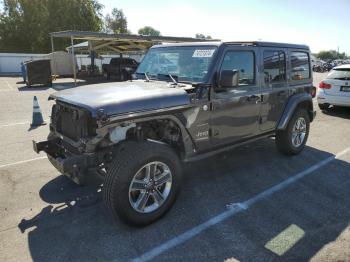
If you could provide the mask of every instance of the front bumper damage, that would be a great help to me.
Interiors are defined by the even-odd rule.
[[[96,168],[102,160],[100,154],[94,153],[90,153],[74,154],[64,149],[59,145],[58,140],[50,140],[46,141],[40,142],[33,141],[33,149],[36,153],[40,153],[42,151],[46,152],[48,158],[51,163],[58,171],[71,179],[78,184],[86,184],[87,176],[93,172],[90,171],[96,171]]]

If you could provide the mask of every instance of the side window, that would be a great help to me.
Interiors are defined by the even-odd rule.
[[[271,84],[286,81],[286,57],[284,52],[280,51],[264,51],[263,55],[264,59],[264,81],[267,86]]]
[[[252,85],[255,83],[255,76],[254,63],[255,65],[254,53],[251,51],[228,51],[225,55],[223,62],[221,66],[221,70],[238,70],[239,72],[239,86],[243,86]]]
[[[294,80],[302,80],[310,78],[309,56],[307,52],[291,52],[291,79]]]

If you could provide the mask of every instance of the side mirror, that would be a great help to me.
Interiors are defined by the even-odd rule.
[[[239,84],[239,71],[237,70],[222,70],[219,75],[219,79],[218,84],[219,84],[219,88],[224,88],[237,87]]]

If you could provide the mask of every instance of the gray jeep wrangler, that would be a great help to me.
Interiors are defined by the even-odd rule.
[[[145,56],[138,68],[132,80],[126,82],[92,85],[66,90],[52,94],[49,98],[56,101],[51,114],[50,133],[47,141],[37,143],[32,141],[35,152],[46,151],[49,160],[59,171],[79,184],[83,184],[91,176],[103,178],[103,194],[104,202],[112,214],[133,225],[146,225],[160,218],[174,203],[181,181],[181,162],[198,160],[258,139],[274,137],[278,149],[284,154],[295,155],[302,151],[308,138],[310,123],[315,117],[312,100],[312,79],[309,47],[301,45],[261,42],[206,42],[204,43],[183,43],[158,45],[151,48]]]

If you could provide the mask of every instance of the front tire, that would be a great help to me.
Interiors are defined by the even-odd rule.
[[[118,147],[115,157],[107,171],[103,189],[103,196],[105,204],[115,218],[118,217],[126,223],[131,225],[142,226],[148,225],[161,217],[170,209],[174,202],[178,193],[181,181],[181,166],[179,158],[171,148],[165,145],[148,142],[141,143],[133,142],[125,142]]]
[[[302,109],[297,109],[293,116],[290,120],[285,130],[281,130],[277,131],[276,136],[276,145],[280,152],[287,155],[296,155],[300,153],[304,148],[309,135],[310,121],[309,116],[306,110]]]

